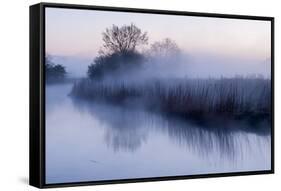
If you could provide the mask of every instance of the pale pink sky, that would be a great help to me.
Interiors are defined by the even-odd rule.
[[[149,42],[152,43],[168,37],[174,40],[182,50],[189,54],[196,53],[208,53],[226,56],[230,56],[262,60],[270,58],[271,46],[271,40],[270,21],[265,21],[215,18],[184,16],[163,15],[136,13],[115,12],[86,10],[53,8],[46,8],[46,50],[48,54],[67,56],[75,56],[89,58],[96,56],[98,51],[102,44],[102,37],[101,33],[108,27],[114,24],[119,26],[127,24],[134,23],[144,31],[148,32]]]

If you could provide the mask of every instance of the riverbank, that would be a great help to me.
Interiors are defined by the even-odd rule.
[[[248,117],[259,118],[267,117],[271,115],[271,82],[267,79],[230,78],[222,78],[218,79],[175,79],[157,80],[157,79],[141,82],[130,82],[118,81],[114,82],[102,81],[96,81],[85,79],[78,81],[74,84],[70,94],[74,97],[91,101],[101,102],[105,102],[113,104],[124,105],[135,107],[143,107],[146,109],[161,112],[165,114],[188,118],[193,117],[228,116],[242,118]]]

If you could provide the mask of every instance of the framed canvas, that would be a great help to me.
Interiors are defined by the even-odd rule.
[[[30,185],[42,188],[69,186],[135,182],[244,175],[267,174],[274,172],[274,18],[270,17],[201,13],[159,10],[107,7],[63,4],[40,3],[30,7]]]

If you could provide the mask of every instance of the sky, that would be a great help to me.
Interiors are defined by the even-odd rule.
[[[46,50],[47,54],[63,57],[73,57],[80,58],[84,60],[92,60],[98,53],[98,51],[102,45],[102,33],[107,28],[112,26],[113,24],[119,26],[126,25],[133,23],[143,31],[148,33],[149,40],[149,44],[142,48],[149,48],[150,44],[168,37],[176,42],[180,49],[188,55],[215,55],[222,58],[234,58],[238,60],[251,60],[251,63],[260,63],[270,59],[271,51],[271,25],[270,21],[266,21],[239,19],[233,19],[189,16],[167,15],[136,13],[117,12],[60,8],[46,8]]]
[[[238,19],[230,19],[203,17],[165,15],[152,14],[132,13],[86,10],[55,8],[46,8],[46,49],[48,53],[67,56],[68,55],[74,56],[91,57],[97,53],[102,43],[102,37],[101,33],[107,28],[114,24],[120,26],[132,23],[148,33],[150,43],[161,40],[167,37],[172,39],[184,50],[188,52],[207,52],[223,54],[227,55],[240,56],[265,59],[270,57],[270,21],[262,21]]]

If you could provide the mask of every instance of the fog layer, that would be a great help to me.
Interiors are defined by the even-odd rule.
[[[181,54],[179,56],[167,59],[158,59],[148,60],[144,65],[142,69],[137,72],[143,76],[141,77],[153,77],[157,78],[166,77],[178,77],[201,78],[210,78],[231,77],[235,77],[240,76],[247,77],[255,75],[261,75],[266,78],[270,78],[271,68],[271,63],[270,58],[266,58],[263,60],[259,60],[240,58],[226,57],[222,57],[218,55],[204,54],[195,54],[191,55],[187,54]],[[53,61],[60,64],[64,65],[67,69],[68,75],[70,77],[86,77],[88,66],[92,61],[94,59],[83,57],[75,57],[57,56],[53,56]],[[126,73],[125,76],[130,76],[130,74]],[[132,75],[135,76],[135,73]]]

